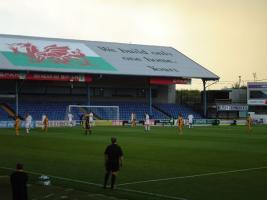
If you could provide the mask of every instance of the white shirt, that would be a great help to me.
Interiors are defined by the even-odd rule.
[[[25,123],[30,124],[32,123],[32,116],[30,115],[28,115],[25,120]]]
[[[42,121],[43,123],[46,117],[46,115],[42,115]]]
[[[188,119],[189,123],[192,123],[193,121],[193,115],[191,113],[189,116],[188,114]]]
[[[149,115],[147,114],[145,114],[145,124],[148,125],[150,124]]]
[[[71,121],[73,120],[73,116],[70,112],[68,115],[68,120]]]
[[[91,111],[89,114],[89,122],[93,122],[93,113]]]
[[[136,118],[134,113],[131,114],[131,119],[132,121],[136,119]]]

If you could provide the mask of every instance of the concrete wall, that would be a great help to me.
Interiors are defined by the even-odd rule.
[[[246,105],[247,101],[247,89],[231,89],[231,91],[229,93],[229,99],[233,100],[232,101],[232,103],[245,103]]]

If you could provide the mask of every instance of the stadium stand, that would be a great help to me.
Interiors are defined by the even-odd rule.
[[[44,103],[40,104],[30,103],[24,103],[26,104],[22,104],[19,108],[19,115],[24,116],[27,112],[31,114],[34,120],[35,119],[41,119],[41,118],[43,114],[47,114],[50,120],[61,120],[65,119],[66,112],[66,108],[67,104],[65,103]]]
[[[176,84],[191,84],[191,78],[202,79],[204,84],[208,81],[219,80],[218,76],[192,60],[172,47],[108,42],[86,41],[75,40],[8,35],[0,34],[2,52],[0,58],[0,102],[7,103],[14,110],[18,109],[18,115],[22,117],[27,113],[31,114],[34,120],[40,120],[43,114],[47,114],[50,120],[66,120],[68,105],[86,105],[89,101],[91,105],[114,106],[120,106],[120,120],[130,120],[131,113],[135,111],[138,121],[144,120],[144,112],[152,113],[151,120],[177,118],[178,113],[182,113],[185,118],[191,112],[197,118],[201,116],[183,106],[174,105],[176,101]],[[100,108],[93,114],[98,119],[110,119],[109,110]],[[79,119],[86,109],[78,108],[73,111],[74,119]],[[11,113],[1,107],[0,120],[8,119]],[[203,106],[205,117],[207,109]],[[174,63],[183,63],[178,66]],[[14,104],[17,100],[18,107]],[[148,66],[148,62],[154,65]],[[144,55],[148,56],[141,59]],[[60,51],[61,53],[54,53]]]
[[[59,102],[50,103],[52,102],[44,103],[32,103],[26,102],[28,103],[21,103],[19,107],[19,115],[24,116],[29,112],[35,120],[40,120],[43,114],[47,114],[50,120],[62,120],[66,119],[66,114],[68,105],[72,104],[76,104],[78,103],[63,102],[57,103]],[[163,119],[176,118],[180,112],[184,118],[187,118],[188,114],[193,114],[195,118],[201,118],[201,115],[195,112],[191,109],[182,105],[172,104],[154,104],[152,110],[153,114],[152,119]],[[121,120],[130,120],[130,116],[132,112],[136,112],[137,120],[143,120],[145,112],[149,113],[149,106],[145,103],[121,102],[92,102],[92,105],[101,106],[119,106],[119,112]],[[111,119],[109,114],[106,110],[102,108],[98,108],[98,109],[94,111],[95,117],[101,119]],[[72,110],[73,116],[74,114],[74,119],[78,120],[81,117],[79,116],[87,110],[81,109],[76,108]],[[8,120],[9,118],[7,113],[2,109],[0,109],[1,120]],[[15,103],[7,103],[11,108],[15,109]]]
[[[143,120],[144,118],[144,114],[145,112],[149,113],[149,108],[147,104],[145,103],[141,103],[123,102],[118,102],[106,103],[102,102],[104,103],[94,103],[94,105],[105,105],[109,106],[113,105],[115,106],[119,106],[120,110],[120,119],[123,120],[130,120],[131,113],[134,112],[136,113],[137,120]],[[158,110],[154,108],[153,109],[152,111],[153,113],[152,119],[165,119],[169,118],[168,116]]]
[[[155,104],[154,107],[156,107],[160,110],[164,112],[174,118],[178,118],[176,117],[181,113],[183,118],[187,118],[189,114],[193,114],[194,116],[194,118],[201,118],[201,115],[198,113],[194,111],[190,108],[183,105],[173,104]]]
[[[3,121],[8,120],[9,120],[9,116],[8,115],[4,110],[0,109],[0,121],[3,120]]]

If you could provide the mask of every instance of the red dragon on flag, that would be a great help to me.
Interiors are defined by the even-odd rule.
[[[42,51],[41,51],[34,45],[28,42],[29,43],[18,43],[8,44],[9,48],[16,54],[22,52],[19,50],[25,49],[26,53],[26,54],[30,59],[31,62],[36,62],[40,63],[44,61],[49,59],[58,64],[67,64],[71,61],[73,60],[77,60],[81,62],[81,65],[87,66],[90,65],[90,64],[84,53],[82,53],[80,49],[72,50],[67,46],[59,46],[55,44],[49,45],[44,47]]]

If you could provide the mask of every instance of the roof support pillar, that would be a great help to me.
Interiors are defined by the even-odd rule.
[[[202,79],[203,85],[203,115],[205,119],[207,115],[207,101],[206,86],[206,82],[208,82],[204,79]]]
[[[91,88],[89,84],[87,82],[87,105],[91,105]]]
[[[15,101],[16,109],[15,107],[16,116],[18,116],[19,108],[19,94],[18,96],[19,92],[18,81],[16,81],[15,88]]]
[[[149,115],[153,115],[152,108],[152,98],[151,85],[149,84],[147,91],[147,101],[149,108]]]

